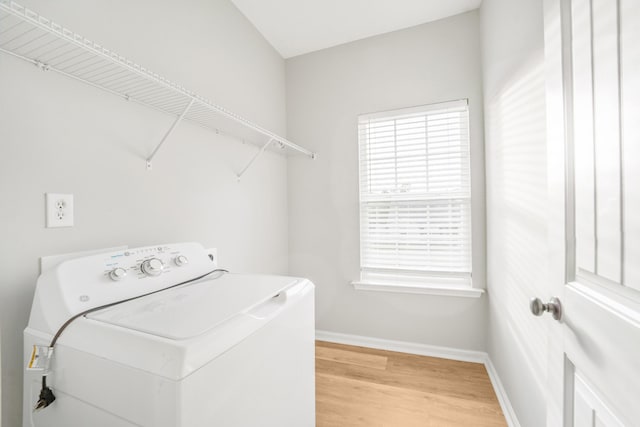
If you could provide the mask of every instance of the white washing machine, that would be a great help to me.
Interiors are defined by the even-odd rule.
[[[169,427],[247,426],[302,427],[315,425],[314,328],[314,285],[307,279],[279,276],[224,273],[217,271],[206,250],[197,243],[183,243],[125,250],[68,260],[43,272],[38,281],[29,323],[24,333],[25,365],[30,364],[33,345],[49,346],[55,334],[71,318],[84,312],[63,330],[55,344],[46,382],[55,395],[55,401],[45,408],[33,412],[41,388],[42,371],[26,370],[24,384],[24,426],[51,427],[123,427],[128,426]],[[91,308],[114,305],[87,313]],[[145,295],[122,303],[116,302]]]

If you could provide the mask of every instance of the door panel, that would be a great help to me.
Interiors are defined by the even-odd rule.
[[[592,0],[592,35],[591,39],[593,60],[593,81],[594,107],[593,111],[595,135],[596,206],[597,258],[596,270],[599,275],[615,282],[621,282],[621,244],[620,139],[619,86],[618,49],[617,0]],[[576,121],[574,128],[583,125]],[[575,145],[582,143],[575,139]]]
[[[555,426],[635,426],[640,417],[640,281],[640,2],[636,0],[545,0],[545,49],[547,72],[549,195],[550,280],[563,305],[562,322],[549,324],[549,355],[547,424]]]
[[[638,188],[640,184],[640,32],[640,0],[620,0],[620,26],[622,30],[620,36],[621,91],[623,156],[623,199],[624,213],[623,217],[624,243],[624,285],[640,291],[640,239],[636,237],[640,235],[640,192]]]
[[[606,405],[598,396],[596,392],[587,383],[580,373],[576,373],[575,378],[575,398],[574,402],[575,412],[575,425],[589,427],[624,427],[623,423],[617,419]]]
[[[572,36],[573,42],[572,57],[574,73],[573,80],[573,94],[574,104],[573,108],[574,122],[581,124],[574,129],[575,140],[580,142],[575,144],[575,199],[576,211],[582,213],[576,216],[576,261],[578,267],[592,273],[596,272],[595,164],[593,105],[593,85],[591,37],[591,13],[590,0],[574,0],[572,7]]]
[[[639,420],[638,399],[640,395],[640,368],[638,357],[640,338],[640,319],[637,312],[628,305],[620,303],[613,292],[609,295],[598,286],[575,282],[566,286],[563,302],[566,308],[564,320],[565,329],[564,338],[564,350],[567,358],[573,365],[582,378],[590,383],[593,394],[608,408],[622,420],[627,420],[626,425],[633,426],[632,420]],[[575,427],[581,427],[585,424],[575,423]]]

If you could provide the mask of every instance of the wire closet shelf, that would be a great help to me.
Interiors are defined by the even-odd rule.
[[[14,2],[0,0],[0,51],[27,61],[46,71],[52,71],[80,81],[123,98],[169,114],[176,117],[172,125],[147,159],[147,168],[151,168],[151,160],[181,120],[186,120],[213,131],[218,134],[225,134],[248,142],[257,143],[257,138],[266,137],[267,141],[239,174],[238,179],[257,158],[272,144],[277,144],[282,148],[287,147],[315,159],[315,153],[292,142],[161,76],[65,28]]]

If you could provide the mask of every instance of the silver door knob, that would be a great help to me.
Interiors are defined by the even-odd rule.
[[[558,297],[553,297],[549,302],[545,304],[538,298],[532,298],[530,301],[530,309],[532,313],[536,316],[541,316],[545,312],[550,312],[555,320],[560,320],[562,316],[562,306],[560,301]]]

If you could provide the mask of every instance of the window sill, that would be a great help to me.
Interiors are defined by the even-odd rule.
[[[485,291],[482,289],[467,287],[451,287],[439,286],[431,284],[403,284],[399,285],[372,281],[353,281],[351,283],[356,290],[387,292],[399,293],[420,294],[444,296],[464,297],[469,298],[480,298]]]

